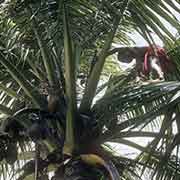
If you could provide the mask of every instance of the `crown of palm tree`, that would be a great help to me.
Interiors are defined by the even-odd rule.
[[[1,5],[0,26],[1,30],[0,43],[0,105],[1,119],[0,144],[1,176],[6,180],[8,175],[18,179],[31,178],[34,173],[35,179],[45,179],[50,171],[55,172],[54,179],[62,178],[67,179],[93,179],[108,178],[113,180],[124,179],[140,179],[141,174],[137,171],[140,169],[142,173],[150,172],[157,179],[179,179],[178,139],[179,129],[179,91],[180,87],[179,78],[179,65],[178,61],[179,51],[179,43],[171,45],[175,38],[164,25],[162,18],[178,30],[180,26],[178,21],[170,9],[171,8],[180,13],[177,5],[180,1],[166,0],[123,0],[119,1],[113,0],[92,0],[88,1],[82,0],[71,0],[25,1],[17,0],[15,1],[6,1]],[[129,33],[134,30],[138,31],[149,43],[154,44],[150,31],[154,32],[166,43],[170,46],[169,54],[177,67],[171,75],[171,81],[145,85],[136,84],[133,78],[134,71],[120,73],[110,77],[109,81],[100,86],[101,76],[106,59],[110,58],[109,55],[112,51],[111,46],[114,41],[123,44],[128,44],[131,39]],[[116,155],[112,149],[108,146],[107,142],[120,143],[136,149],[142,152],[134,159],[120,155]],[[149,137],[154,138],[146,147],[132,141],[129,137]],[[105,89],[105,93],[97,101],[97,94]],[[83,82],[84,87],[76,83],[79,79]],[[78,99],[78,87],[82,90]],[[177,126],[177,134],[172,130]],[[172,153],[176,147],[177,153]]]

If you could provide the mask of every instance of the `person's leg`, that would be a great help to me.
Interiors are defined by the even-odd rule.
[[[155,70],[155,71],[157,74],[160,80],[164,80],[164,72],[163,72],[159,62],[159,58],[154,56],[149,56],[149,58],[150,66],[151,70]]]

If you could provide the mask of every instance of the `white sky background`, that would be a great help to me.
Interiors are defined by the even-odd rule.
[[[148,44],[137,32],[133,32],[135,33],[132,33],[132,38],[134,41],[136,46],[148,46]],[[163,19],[161,20],[165,22],[164,23],[169,31],[174,35],[178,34],[177,33],[177,30],[170,25],[169,23],[164,20]],[[163,44],[161,40],[153,33],[152,34],[154,37],[155,43],[160,46],[163,46]],[[173,11],[173,13],[180,22],[180,16],[177,12],[173,10],[167,5],[171,11],[172,13]],[[180,10],[180,4],[179,4],[174,1],[173,1],[176,5]]]

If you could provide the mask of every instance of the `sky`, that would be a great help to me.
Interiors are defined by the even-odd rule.
[[[132,35],[133,40],[135,41],[135,45],[138,46],[148,46],[148,44],[137,32],[133,32]],[[175,35],[177,34],[177,30],[173,27],[167,22],[162,19],[161,19],[172,34]],[[151,34],[154,36],[154,40],[157,45],[162,46],[163,46],[163,44],[161,40],[153,33]],[[180,14],[179,14],[175,11],[173,10],[167,5],[171,11],[176,17],[179,21],[180,23]],[[179,4],[174,1],[173,1],[176,5],[180,10],[180,4]]]

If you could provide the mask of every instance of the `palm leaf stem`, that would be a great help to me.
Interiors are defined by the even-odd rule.
[[[75,60],[73,55],[72,44],[71,36],[69,30],[68,22],[68,18],[66,8],[64,4],[63,10],[63,14],[64,34],[64,45],[65,73],[65,85],[66,93],[67,97],[68,107],[66,118],[66,134],[65,141],[63,149],[63,151],[65,154],[72,155],[72,153],[75,149],[77,145],[77,138],[76,140],[77,131],[76,127],[78,127],[78,124],[76,123],[77,117],[77,113],[76,94],[75,73],[76,69],[75,68]]]

